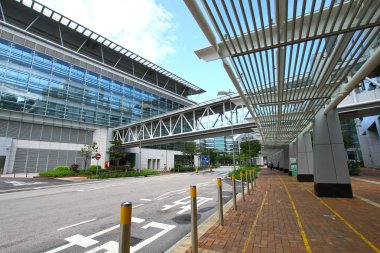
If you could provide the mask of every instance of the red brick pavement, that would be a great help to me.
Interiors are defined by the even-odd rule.
[[[295,178],[281,172],[263,169],[252,194],[246,196],[246,201],[238,200],[238,211],[229,210],[225,216],[225,226],[221,227],[217,224],[213,225],[199,240],[199,252],[282,252],[308,252],[307,247],[312,252],[379,252],[380,246],[380,208],[356,198],[352,199],[327,198],[319,199],[312,193],[313,183],[299,183]],[[352,182],[354,193],[378,203],[380,185],[354,181]],[[298,220],[290,198],[292,199],[299,218]],[[335,215],[326,205],[336,211]],[[304,230],[304,239],[300,233]],[[263,209],[259,212],[261,204]],[[286,191],[287,187],[290,197]]]

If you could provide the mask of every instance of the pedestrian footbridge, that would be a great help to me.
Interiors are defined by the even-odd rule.
[[[250,118],[249,112],[238,94],[231,94],[230,96],[226,96],[216,99],[184,108],[138,122],[113,129],[113,140],[121,140],[125,147],[142,146],[170,143],[181,141],[200,139],[255,131],[257,127],[256,123]]]

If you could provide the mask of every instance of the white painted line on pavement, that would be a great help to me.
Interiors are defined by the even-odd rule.
[[[356,194],[354,194],[354,198],[355,197],[376,207],[380,208],[380,204],[377,203],[361,196]]]
[[[143,204],[139,204],[131,207],[133,208],[132,209],[145,205]]]
[[[380,186],[380,182],[379,181],[375,181],[358,178],[352,177],[350,178],[352,179],[365,182],[375,184],[379,184]]]
[[[59,231],[69,228],[80,225],[90,222],[95,221],[96,219],[95,217],[94,219],[88,220],[81,222],[71,225],[61,228],[57,229],[57,231]]]
[[[152,199],[140,198],[140,200],[150,202],[148,201],[152,201]]]

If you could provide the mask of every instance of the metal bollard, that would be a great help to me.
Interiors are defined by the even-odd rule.
[[[131,239],[131,229],[132,209],[132,203],[130,202],[124,202],[121,204],[120,215],[120,230],[119,249],[119,253],[129,253],[130,251]]]
[[[243,176],[243,172],[240,172],[241,186],[242,193],[243,201],[245,201],[244,186]]]
[[[14,179],[16,176],[16,169],[14,169],[13,173],[14,171]]]
[[[236,197],[236,178],[233,174],[232,176],[232,180],[233,188],[232,186],[233,196],[233,208],[236,212],[237,208]]]
[[[190,190],[191,208],[191,218],[192,230],[191,234],[192,244],[192,252],[194,253],[198,253],[198,242],[197,223],[197,201],[196,190],[196,186],[190,186]]]
[[[28,170],[26,170],[26,179],[28,176]]]
[[[249,183],[248,176],[248,169],[245,174],[246,178],[247,190],[247,194],[250,195]]]
[[[223,204],[222,187],[222,182],[221,178],[217,178],[218,197],[219,211],[219,220],[220,226],[224,226],[223,211]]]
[[[3,172],[3,168],[0,168],[0,178],[2,176]]]
[[[256,178],[255,169],[253,169],[253,173],[254,185],[256,188]]]
[[[253,175],[253,170],[250,170],[250,177],[251,181],[250,179],[251,186],[252,192],[253,190],[253,180],[254,182]]]

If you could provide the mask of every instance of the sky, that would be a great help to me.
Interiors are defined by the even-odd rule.
[[[109,39],[179,76],[184,79],[206,90],[204,94],[192,96],[191,99],[198,103],[216,98],[218,90],[236,90],[225,71],[220,60],[206,63],[195,55],[194,51],[201,48],[210,46],[201,30],[182,0],[64,0],[39,0],[39,2]]]

